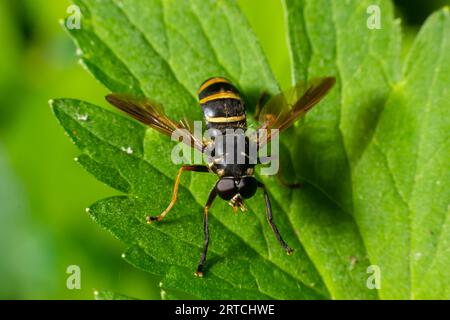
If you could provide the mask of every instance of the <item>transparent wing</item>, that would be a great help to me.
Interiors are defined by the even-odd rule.
[[[271,129],[276,129],[280,132],[291,126],[295,122],[301,118],[325,96],[333,86],[336,81],[334,77],[326,77],[312,80],[307,85],[299,84],[293,87],[288,90],[273,97],[263,107],[258,118],[260,125],[259,129],[267,129],[259,131],[263,133],[258,136],[258,146],[262,146],[270,141],[272,137]]]
[[[112,105],[131,116],[142,123],[147,125],[165,135],[171,137],[174,131],[181,130],[180,133],[184,133],[183,137],[188,139],[183,139],[183,141],[188,143],[191,146],[202,152],[204,151],[205,147],[201,140],[199,138],[195,137],[191,130],[192,126],[185,118],[181,121],[177,122],[169,118],[165,113],[163,107],[159,104],[148,99],[137,99],[126,95],[116,94],[110,94],[106,96],[106,100]]]

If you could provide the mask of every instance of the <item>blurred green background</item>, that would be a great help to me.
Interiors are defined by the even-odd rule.
[[[73,161],[79,153],[63,133],[52,114],[47,102],[51,98],[65,97],[82,99],[107,107],[103,99],[107,91],[77,63],[74,45],[59,24],[59,20],[67,15],[66,11],[71,2],[64,0],[0,0],[0,251],[0,299],[93,299],[93,289],[107,289],[139,298],[158,299],[160,295],[158,287],[159,279],[135,269],[120,259],[123,246],[95,224],[85,212],[85,208],[100,198],[115,195],[115,191],[99,183]],[[283,87],[287,87],[290,81],[288,55],[285,40],[283,14],[279,0],[238,0],[260,40],[277,77]],[[445,4],[449,4],[449,0],[397,0],[397,15],[404,20],[404,51],[405,54],[419,27],[430,13]],[[66,288],[67,268],[71,265],[78,265],[81,269],[81,290],[70,290]]]

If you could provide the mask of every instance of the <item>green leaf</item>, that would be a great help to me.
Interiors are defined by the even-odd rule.
[[[450,295],[450,279],[447,274],[450,257],[450,184],[450,174],[448,167],[450,160],[449,134],[450,130],[449,108],[450,104],[450,54],[450,11],[446,8],[430,17],[418,35],[403,68],[402,79],[394,86],[379,118],[378,126],[364,154],[354,169],[355,215],[362,231],[372,262],[379,265],[383,272],[383,286],[380,294],[383,298],[422,299],[447,299]]]
[[[172,166],[169,161],[171,149],[167,147],[168,141],[150,131],[145,141],[154,150],[144,157],[142,142],[145,128],[137,123],[85,102],[73,100],[57,100],[52,102],[55,114],[77,146],[92,159],[89,163],[90,171],[104,181],[104,174],[97,174],[105,168],[114,176],[118,176],[130,186],[128,195],[101,200],[89,208],[90,213],[96,221],[129,246],[124,258],[138,268],[154,273],[164,275],[163,288],[183,290],[187,293],[203,298],[241,298],[245,299],[292,298],[322,298],[326,295],[321,292],[320,279],[314,280],[314,269],[300,246],[297,254],[290,259],[275,245],[273,254],[269,256],[267,245],[262,241],[271,234],[268,225],[265,230],[253,221],[265,221],[262,207],[260,217],[252,210],[248,214],[235,217],[229,214],[234,219],[220,220],[214,212],[230,212],[225,203],[215,205],[210,226],[213,244],[209,253],[208,276],[204,279],[198,279],[192,275],[198,260],[202,241],[202,204],[196,201],[193,191],[189,191],[186,186],[194,183],[196,188],[211,188],[213,177],[205,176],[197,183],[185,181],[177,202],[167,223],[147,225],[144,218],[149,214],[162,211],[167,203],[167,195],[171,193],[172,185],[171,180],[153,164]],[[281,264],[282,259],[297,262],[290,265]],[[79,114],[88,115],[88,120],[80,121]],[[115,130],[124,130],[128,134],[118,134]],[[168,158],[166,165],[157,160]],[[93,169],[98,162],[102,165]],[[258,202],[263,203],[261,195]]]
[[[448,250],[448,169],[448,119],[449,93],[445,85],[449,81],[448,33],[449,18],[447,9],[433,15],[422,30],[402,72],[400,60],[400,26],[393,18],[393,8],[389,1],[374,1],[284,0],[286,14],[294,83],[319,76],[337,76],[338,83],[326,99],[308,115],[303,125],[283,134],[282,168],[293,170],[290,179],[300,179],[305,187],[295,191],[284,188],[272,177],[259,177],[267,184],[273,203],[275,220],[286,241],[296,250],[293,256],[285,256],[266,221],[263,197],[259,193],[248,202],[249,212],[235,216],[224,201],[215,201],[210,220],[211,242],[205,278],[199,279],[193,276],[202,246],[202,208],[216,177],[206,174],[185,173],[176,206],[163,223],[148,225],[144,222],[146,215],[159,213],[167,206],[178,167],[170,162],[172,144],[169,139],[131,120],[83,101],[64,99],[52,101],[54,113],[73,141],[84,154],[78,158],[81,165],[98,179],[125,194],[96,202],[89,209],[92,218],[128,246],[123,258],[136,267],[162,276],[161,287],[167,298],[178,297],[180,292],[197,298],[224,299],[428,298],[448,296],[450,286],[444,273],[450,257]],[[78,45],[83,63],[94,76],[112,91],[150,97],[163,103],[168,114],[175,119],[185,115],[193,119],[202,117],[194,95],[200,83],[212,76],[224,76],[233,80],[245,95],[250,111],[260,92],[278,93],[279,89],[262,51],[245,18],[234,1],[182,1],[166,0],[104,1],[78,0],[83,16],[82,29],[68,30]],[[382,13],[382,29],[368,30],[366,7],[378,3]],[[381,268],[381,291],[369,289],[367,267],[375,264]]]
[[[387,1],[347,1],[343,4],[329,0],[303,1],[286,0],[284,4],[288,21],[292,61],[292,70],[294,82],[325,75],[335,75],[338,83],[324,102],[308,115],[304,124],[291,139],[296,145],[290,148],[296,174],[308,183],[308,190],[300,190],[292,200],[294,226],[300,231],[300,238],[324,279],[334,298],[356,297],[364,298],[377,296],[375,292],[366,288],[367,268],[371,263],[367,256],[366,250],[358,224],[354,217],[352,167],[358,160],[370,140],[377,122],[377,117],[397,76],[400,36],[398,24],[393,21],[392,5]],[[383,15],[382,30],[371,30],[366,27],[366,7],[377,3]],[[355,271],[350,267],[351,261],[357,261]]]
[[[347,1],[345,5],[337,5],[336,1],[310,1],[298,2],[286,0],[285,5],[289,22],[294,79],[312,78],[325,72],[338,78],[338,87],[320,107],[308,117],[303,128],[298,131],[296,140],[303,145],[293,152],[292,158],[300,159],[296,168],[299,175],[322,190],[336,206],[354,218],[342,219],[342,214],[328,215],[330,242],[336,246],[334,250],[349,255],[355,240],[361,237],[371,263],[380,267],[382,274],[381,298],[396,299],[448,297],[450,285],[443,271],[450,260],[445,230],[449,213],[448,171],[445,165],[449,159],[448,137],[449,125],[448,113],[449,103],[446,85],[449,80],[448,60],[449,18],[447,9],[433,15],[428,21],[419,35],[402,71],[399,63],[400,39],[398,23],[392,19],[392,5],[386,1]],[[335,272],[336,263],[329,264],[329,270],[326,262],[340,255],[322,251],[311,256],[322,274],[335,278],[326,284],[334,296],[342,297],[348,285],[341,277],[345,272]],[[300,239],[309,253],[310,247],[321,248],[313,243],[315,237],[307,238],[310,228],[305,222],[312,220],[315,227],[320,217],[310,201],[298,197],[300,217],[298,228],[304,237]],[[367,6],[379,4],[382,15],[382,30],[372,30],[365,27]],[[347,240],[342,242],[339,230],[344,223],[352,232],[346,232]],[[355,256],[359,260],[364,257],[361,253]],[[304,210],[307,205],[314,210]]]

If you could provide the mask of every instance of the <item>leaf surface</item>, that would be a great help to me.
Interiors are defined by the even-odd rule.
[[[205,279],[192,276],[199,258],[203,241],[202,213],[209,191],[216,181],[214,176],[201,173],[185,173],[177,204],[163,223],[148,225],[145,216],[158,214],[167,206],[178,169],[170,160],[172,144],[169,140],[133,121],[86,102],[68,99],[51,102],[56,116],[71,138],[84,154],[77,159],[81,165],[98,179],[119,191],[123,195],[100,200],[89,208],[93,219],[128,246],[123,258],[138,268],[162,276],[161,289],[207,299],[264,299],[423,298],[448,296],[449,284],[444,272],[449,261],[448,212],[449,193],[447,164],[449,159],[448,135],[449,77],[449,20],[447,8],[434,14],[424,26],[402,70],[400,62],[400,30],[389,1],[347,1],[343,3],[330,0],[301,1],[285,0],[283,4],[286,14],[292,65],[293,83],[321,76],[335,76],[338,83],[322,103],[309,113],[303,125],[287,131],[282,138],[282,172],[292,180],[302,180],[303,189],[287,190],[272,177],[259,177],[267,184],[273,203],[275,220],[285,240],[297,251],[289,258],[279,246],[266,220],[263,196],[259,193],[247,203],[249,212],[235,216],[225,202],[216,199],[211,211],[210,226],[211,242]],[[250,111],[261,91],[277,94],[279,88],[256,38],[235,1],[113,0],[77,0],[83,15],[81,30],[68,30],[78,46],[81,60],[88,70],[111,91],[149,97],[164,104],[167,113],[176,120],[184,116],[200,120],[201,113],[196,101],[196,89],[206,78],[221,75],[232,80],[244,94]],[[367,29],[367,6],[379,4],[382,14],[382,29]],[[367,267],[376,264],[382,269],[382,285],[379,291],[369,289]]]

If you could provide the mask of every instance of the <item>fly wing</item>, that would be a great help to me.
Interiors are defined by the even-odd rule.
[[[259,131],[263,133],[258,136],[258,146],[261,147],[269,142],[273,136],[271,129],[276,129],[280,132],[286,129],[300,119],[326,95],[336,82],[335,77],[326,77],[312,80],[308,85],[299,84],[290,89],[271,98],[261,110],[258,120],[260,124],[259,129],[267,129]]]
[[[203,153],[205,146],[199,138],[195,137],[187,120],[177,122],[169,118],[165,113],[163,107],[159,104],[148,99],[137,99],[126,95],[116,94],[110,94],[106,96],[106,100],[112,105],[131,116],[140,122],[147,125],[165,135],[171,137],[173,133],[177,130],[183,138],[183,142],[185,142]]]

